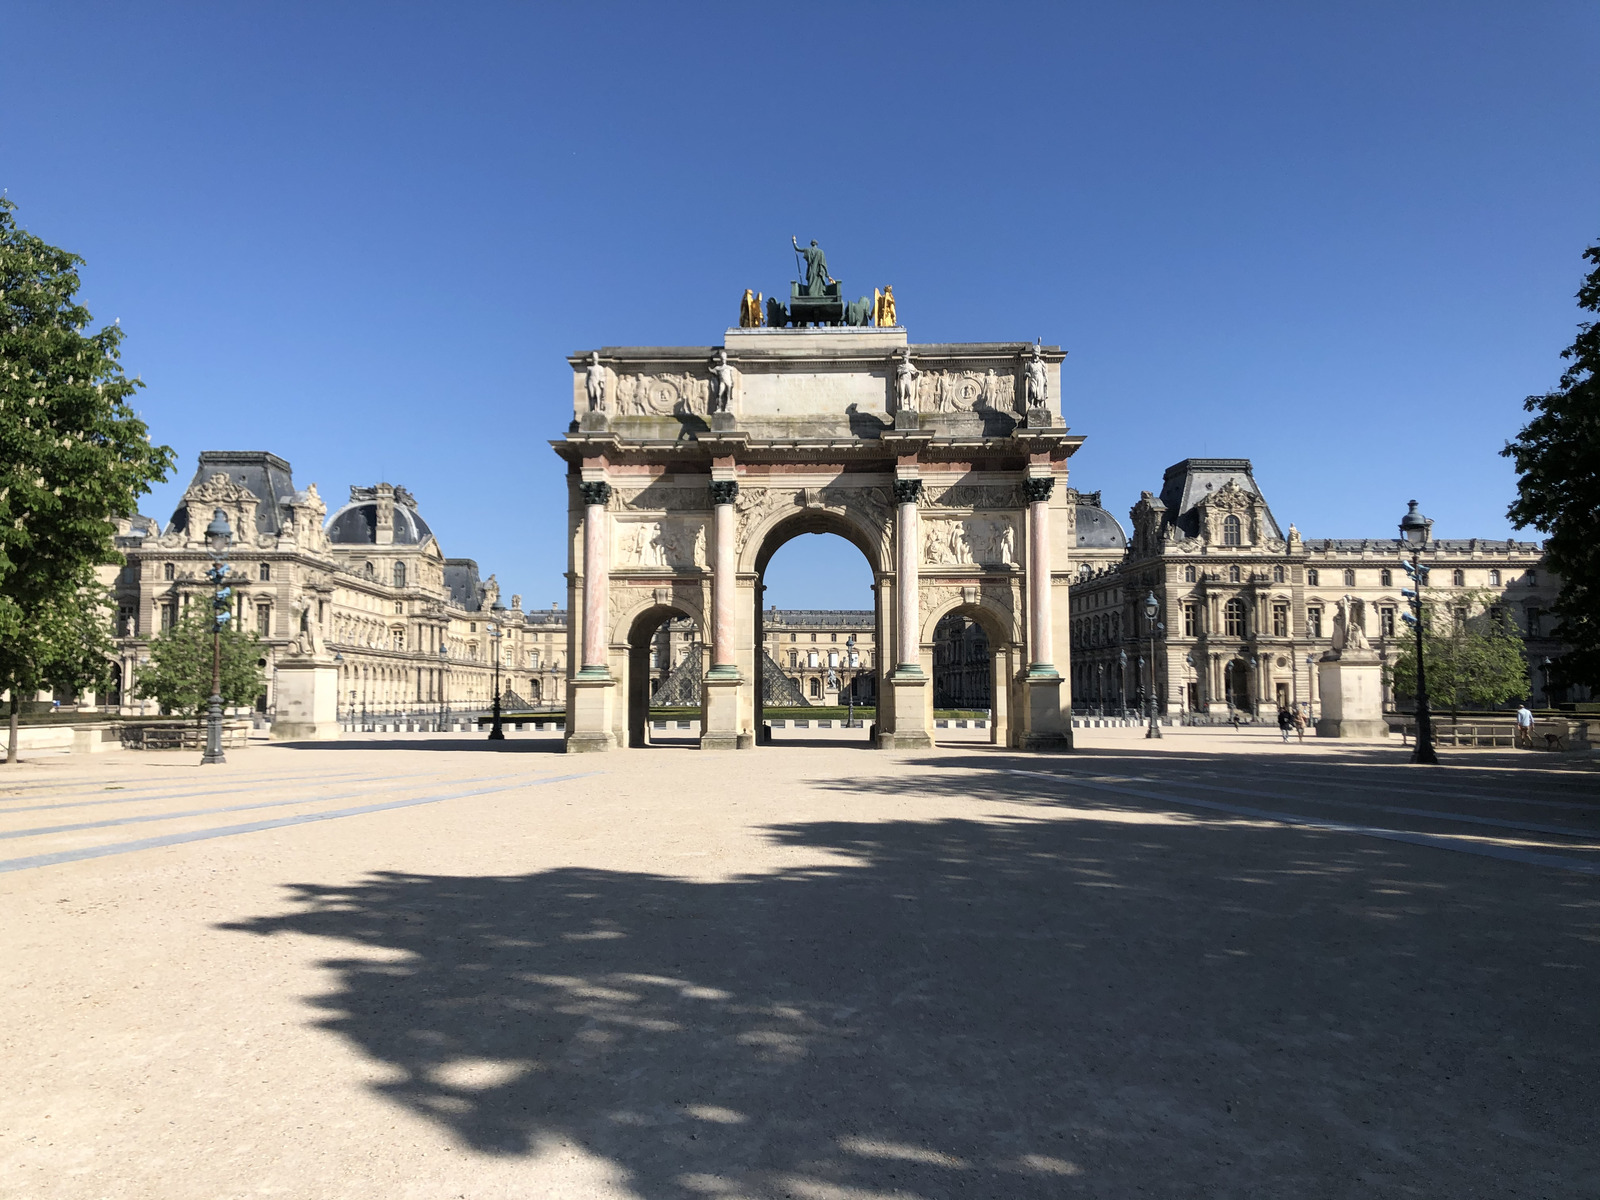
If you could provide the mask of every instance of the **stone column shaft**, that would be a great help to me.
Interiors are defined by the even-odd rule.
[[[1029,508],[1028,523],[1028,604],[1032,653],[1030,667],[1036,668],[1053,666],[1053,644],[1051,602],[1051,575],[1048,501],[1053,489],[1054,477],[1031,477],[1024,481]]]
[[[921,479],[897,479],[894,485],[897,504],[896,537],[896,669],[912,668],[920,672],[920,645],[917,628],[919,581],[919,545],[916,500],[921,490]]]
[[[737,670],[736,625],[736,607],[735,512],[734,504],[738,491],[737,481],[715,480],[710,484],[713,507],[712,551],[713,582],[712,645],[712,669]]]
[[[602,481],[579,484],[586,506],[584,528],[584,594],[582,670],[587,673],[605,673],[608,669],[608,649],[605,626],[609,603],[609,565],[607,561],[606,507],[611,491],[608,483]]]

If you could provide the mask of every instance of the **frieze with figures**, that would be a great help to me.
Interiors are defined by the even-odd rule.
[[[618,414],[635,416],[704,415],[708,409],[710,380],[683,373],[664,373],[659,375],[645,374],[620,375],[617,379],[615,391]]]
[[[646,485],[642,487],[613,486],[609,508],[613,511],[659,512],[710,512],[710,502],[706,487]]]
[[[677,520],[618,522],[615,528],[616,566],[622,569],[671,569],[703,566],[706,560],[705,523]]]
[[[961,484],[940,488],[931,485],[925,486],[918,503],[920,509],[949,508],[996,510],[1014,510],[1022,507],[1022,495],[1018,485]]]
[[[982,371],[967,369],[938,369],[924,368],[917,382],[918,406],[921,411],[932,413],[972,412],[984,409],[1003,412],[1015,411],[1016,382],[1013,375],[996,371],[992,368]]]
[[[1016,560],[1015,526],[1009,518],[974,517],[964,518],[930,517],[925,522],[923,542],[923,561],[935,565],[965,566],[969,565],[996,566],[1013,565]]]

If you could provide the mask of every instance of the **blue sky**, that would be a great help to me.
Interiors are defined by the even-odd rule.
[[[818,238],[835,274],[861,289],[892,281],[913,341],[1030,339],[1063,344],[1065,419],[1089,440],[1071,463],[1074,485],[1102,490],[1117,517],[1186,455],[1249,456],[1276,515],[1311,536],[1388,536],[1412,496],[1446,536],[1505,536],[1514,476],[1497,451],[1520,424],[1522,396],[1552,386],[1575,328],[1581,250],[1600,236],[1600,8],[1592,4],[617,5],[8,5],[0,177],[27,228],[88,258],[83,295],[98,320],[121,319],[152,433],[181,454],[180,470],[144,507],[167,517],[204,448],[271,448],[336,503],[349,485],[385,479],[411,487],[451,556],[473,556],[534,607],[563,597],[562,469],[547,445],[569,418],[568,353],[601,344],[715,344],[745,286],[780,291],[795,272],[788,237]],[[768,596],[785,607],[866,604],[864,563],[837,538],[802,538],[773,560]]]

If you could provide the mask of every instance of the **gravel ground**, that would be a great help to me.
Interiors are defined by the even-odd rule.
[[[0,771],[0,987],[0,1195],[27,1198],[490,1200],[536,1197],[712,1198],[1599,1196],[1600,780],[1593,757],[1457,750],[1438,771],[1407,767],[1400,746],[1281,745],[1275,731],[1177,731],[1150,743],[1136,730],[1079,730],[1080,753],[1026,756],[966,743],[898,755],[827,742],[718,754],[675,748],[566,758],[551,738],[416,737],[238,751],[220,768],[166,753],[44,758]]]

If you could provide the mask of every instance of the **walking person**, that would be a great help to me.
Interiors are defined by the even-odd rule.
[[[1289,740],[1290,734],[1294,727],[1294,720],[1287,707],[1278,709],[1277,722],[1281,734],[1282,740],[1286,745]]]
[[[1237,710],[1230,710],[1229,722],[1237,733],[1239,731],[1241,724],[1240,716]]]
[[[1534,722],[1533,714],[1525,701],[1520,704],[1516,714],[1516,745],[1520,748],[1534,749],[1532,726]]]
[[[1292,717],[1292,723],[1297,735],[1298,741],[1303,744],[1305,730],[1307,725],[1307,719],[1303,710],[1296,708]]]

